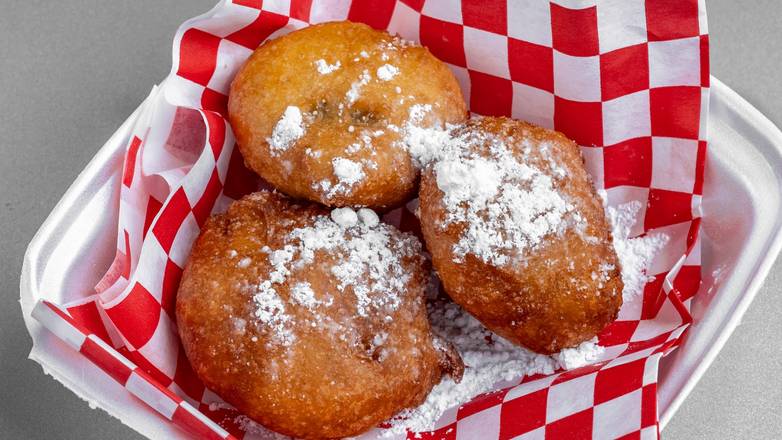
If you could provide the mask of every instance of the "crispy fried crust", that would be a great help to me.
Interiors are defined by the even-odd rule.
[[[398,147],[411,105],[429,103],[431,123],[462,122],[466,117],[466,107],[459,85],[450,70],[424,47],[402,44],[397,38],[363,24],[347,22],[333,22],[308,27],[268,42],[258,48],[239,72],[231,86],[228,105],[230,122],[246,164],[281,191],[291,196],[316,201],[329,206],[365,206],[383,208],[401,204],[414,194],[419,174],[406,149]],[[302,113],[318,112],[299,139],[284,152],[274,155],[267,141],[288,106],[297,106]],[[322,182],[337,183],[332,160],[340,157],[356,162],[372,161],[377,167],[364,166],[365,179],[346,190],[330,195],[320,187]],[[346,100],[346,94],[366,70],[372,80],[358,89],[358,99],[350,106]],[[380,80],[377,71],[383,65],[395,66],[399,73],[388,81]],[[371,138],[372,147],[348,152],[349,147],[361,142],[362,134],[381,133]],[[339,62],[341,67],[328,74],[320,74],[316,68],[317,59],[332,65]]]
[[[545,142],[551,146],[551,154],[567,172],[563,178],[555,178],[556,186],[586,219],[587,227],[585,235],[569,229],[561,236],[548,236],[541,247],[525,253],[527,265],[513,264],[501,267],[490,265],[470,254],[460,263],[455,262],[453,246],[457,242],[466,225],[453,222],[445,227],[446,208],[443,203],[444,194],[438,187],[433,168],[429,167],[423,172],[420,193],[420,215],[423,234],[435,268],[448,294],[489,328],[507,339],[537,352],[550,354],[591,339],[616,318],[622,302],[622,284],[617,257],[613,248],[609,229],[601,203],[586,172],[578,146],[562,134],[523,122],[502,118],[483,118],[469,121],[464,130],[481,130],[503,137],[519,158],[522,144],[526,139],[533,146]],[[526,163],[548,171],[545,157],[534,149]],[[600,271],[601,264],[612,265],[607,281],[593,278],[592,274]],[[597,240],[586,241],[584,236],[592,236]]]
[[[364,318],[356,316],[355,296],[348,290],[339,293],[330,269],[336,256],[324,251],[317,252],[313,263],[300,270],[293,270],[285,283],[276,287],[279,296],[287,301],[286,312],[291,316],[296,339],[292,345],[285,347],[270,342],[269,336],[252,314],[257,309],[252,300],[260,281],[268,278],[272,267],[268,256],[261,248],[279,249],[285,236],[295,228],[312,226],[315,216],[328,214],[324,208],[313,205],[296,205],[281,195],[262,191],[246,197],[230,206],[227,213],[210,217],[194,246],[182,278],[176,304],[178,328],[186,354],[194,370],[207,386],[245,414],[269,428],[285,434],[308,439],[337,438],[358,434],[389,418],[402,409],[420,404],[445,370],[459,367],[442,363],[446,355],[435,349],[424,303],[424,289],[429,275],[424,260],[418,255],[403,258],[402,266],[411,275],[399,307],[389,319],[376,313]],[[309,281],[317,299],[332,295],[334,303],[320,310],[313,320],[313,311],[289,302],[291,285]],[[375,336],[387,332],[382,359],[367,349]],[[345,331],[330,331],[327,322],[343,325]],[[391,240],[402,240],[402,233],[395,230]],[[250,258],[250,264],[236,264],[246,258]]]

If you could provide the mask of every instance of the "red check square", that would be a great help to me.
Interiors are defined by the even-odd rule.
[[[603,148],[605,188],[610,188],[622,185],[629,185],[641,187],[648,187],[652,179],[652,141],[650,137],[641,137]]]
[[[312,3],[313,0],[291,0],[290,9],[290,13],[291,17],[304,22],[309,22]]]
[[[348,15],[348,20],[356,22],[364,23],[374,28],[383,30],[387,28],[390,22],[396,4],[396,0],[376,0],[371,2],[361,1],[351,3]]]
[[[463,26],[458,24],[440,20],[423,15],[422,14],[420,22],[420,41],[422,45],[427,47],[437,58],[448,63],[462,67],[466,67],[466,60],[464,46]]]
[[[204,110],[208,110],[219,113],[225,117],[227,114],[227,110],[228,96],[213,90],[209,88],[205,88],[201,97],[201,104]]]
[[[183,271],[180,267],[169,258],[166,263],[162,283],[162,288],[161,305],[172,320],[175,320],[175,307],[176,295]]]
[[[490,392],[476,397],[470,401],[459,407],[457,414],[457,419],[463,419],[493,406],[500,405],[503,401],[505,396],[510,388],[506,388],[494,392]]]
[[[670,87],[654,88],[650,90],[651,128],[653,136],[674,137],[693,139],[698,139],[700,119],[701,87],[680,86],[678,87]]]
[[[206,87],[215,71],[218,48],[221,40],[219,37],[197,29],[189,29],[182,36],[180,43],[179,63],[177,75],[192,81]]]
[[[643,377],[646,359],[642,358],[635,361],[613,367],[603,369],[597,372],[597,376],[595,382],[595,406],[633,391],[642,387]]]
[[[197,400],[201,399],[205,389],[204,385],[193,370],[185,354],[184,349],[180,344],[178,352],[175,376],[174,377],[174,382],[191,398]]]
[[[180,187],[168,201],[153,228],[152,232],[158,240],[161,246],[166,253],[170,252],[172,243],[184,220],[191,209],[190,205],[184,190]]]
[[[543,389],[505,402],[502,406],[501,412],[499,440],[509,439],[533,430],[544,425],[546,420],[546,404],[548,388]]]
[[[644,43],[619,49],[600,55],[600,68],[602,100],[608,100],[649,88],[649,72],[648,45]]]
[[[262,10],[256,20],[243,28],[227,36],[226,39],[252,50],[255,49],[273,33],[286,25],[289,21],[289,17]]]
[[[607,326],[598,337],[600,345],[607,346],[612,346],[627,343],[630,339],[638,326],[638,321],[632,320],[630,321],[615,321]]]
[[[686,265],[681,267],[679,272],[674,279],[673,286],[677,293],[677,295],[682,302],[693,297],[697,292],[700,286],[701,280],[701,266]]]
[[[565,54],[575,56],[593,56],[599,54],[599,47],[596,6],[583,9],[570,9],[551,2],[551,19],[553,48]]]
[[[641,319],[654,319],[657,315],[666,297],[666,293],[662,289],[664,280],[668,272],[664,272],[655,276],[654,280],[649,282],[644,286],[642,308],[641,315]]]
[[[581,102],[568,100],[557,96],[555,100],[554,121],[555,129],[562,132],[567,136],[576,141],[579,145],[588,146],[602,146],[603,142],[602,125],[602,106],[600,102]]]
[[[692,195],[687,193],[671,191],[652,188],[649,192],[648,204],[645,219],[644,226],[647,230],[669,225],[680,223],[692,219],[691,205],[692,201]]]
[[[128,295],[113,307],[105,309],[107,314],[117,328],[124,336],[134,349],[138,349],[145,345],[152,337],[158,325],[159,316],[161,312],[161,306],[148,290],[136,282]]]
[[[698,11],[698,2],[691,0],[655,0],[646,2],[647,33],[649,41],[657,41],[698,36],[699,32]]]
[[[593,407],[589,409],[579,412],[546,425],[545,434],[547,439],[561,439],[575,440],[584,439],[592,439]]]
[[[518,82],[550,92],[554,92],[553,49],[550,47],[543,46],[512,38],[508,38],[508,58],[511,80]]]
[[[510,116],[512,112],[512,107],[513,89],[512,82],[506,79],[490,75],[475,71],[470,71],[471,90],[470,97],[470,111],[486,116]]]
[[[464,25],[491,32],[504,35],[507,34],[507,0],[462,0],[462,19]]]

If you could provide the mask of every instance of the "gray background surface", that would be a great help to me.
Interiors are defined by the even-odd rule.
[[[169,70],[171,38],[180,22],[209,9],[215,0],[106,2],[78,0],[63,2],[2,0],[0,7],[0,230],[0,438],[27,438],[136,439],[138,434],[103,412],[90,410],[87,405],[26,358],[31,346],[18,306],[19,280],[23,253],[33,234],[88,160]],[[721,353],[663,433],[664,437],[677,439],[782,438],[782,300],[777,293],[782,285],[782,266],[777,264],[743,320]],[[755,1],[707,0],[710,26],[712,72],[778,124],[782,124],[782,40],[779,34],[780,1],[771,0]]]

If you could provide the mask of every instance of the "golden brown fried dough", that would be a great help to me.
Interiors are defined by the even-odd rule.
[[[449,352],[435,346],[424,304],[424,290],[429,276],[417,239],[380,222],[370,210],[339,210],[331,214],[322,207],[295,204],[278,194],[261,191],[232,204],[226,213],[210,217],[193,248],[180,285],[176,307],[178,326],[185,352],[195,371],[207,386],[252,419],[280,433],[308,439],[335,438],[359,434],[406,408],[420,404],[445,370],[460,367]]]
[[[360,23],[333,22],[311,26],[265,43],[254,52],[233,81],[229,95],[229,118],[239,146],[247,165],[281,191],[291,196],[316,201],[329,206],[365,206],[383,208],[401,204],[414,194],[419,170],[405,143],[407,127],[416,112],[426,115],[412,122],[420,126],[429,127],[464,121],[467,109],[458,83],[449,69],[426,49]]]
[[[585,170],[578,146],[560,133],[505,118],[473,119],[462,127],[452,130],[451,137],[440,157],[423,171],[420,193],[420,215],[423,234],[434,265],[448,294],[489,328],[507,339],[537,352],[549,354],[591,339],[616,317],[622,302],[622,284],[619,265],[602,205]]]

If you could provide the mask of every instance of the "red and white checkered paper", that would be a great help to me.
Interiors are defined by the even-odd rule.
[[[33,315],[151,408],[196,436],[207,438],[252,438],[237,427],[235,410],[210,410],[210,403],[221,401],[196,378],[178,341],[174,312],[176,289],[191,246],[206,218],[241,196],[258,188],[259,180],[244,167],[226,118],[227,89],[235,72],[260,43],[313,23],[347,19],[366,23],[423,44],[451,67],[462,87],[472,113],[485,115],[508,115],[560,130],[580,144],[596,186],[607,189],[609,205],[635,200],[646,202],[632,233],[664,232],[671,238],[650,269],[655,278],[646,285],[642,297],[624,304],[617,320],[598,336],[606,352],[598,364],[547,376],[523,377],[445,413],[434,432],[402,435],[411,438],[475,439],[600,438],[650,439],[659,437],[656,393],[658,360],[678,345],[691,319],[688,307],[700,284],[700,251],[699,232],[709,90],[708,40],[704,0],[353,0],[238,0],[221,2],[215,9],[182,25],[174,38],[172,73],[152,95],[136,123],[127,148],[122,177],[116,259],[95,290],[72,304],[39,303]],[[385,219],[403,229],[416,230],[415,217],[404,208],[388,214]]]

